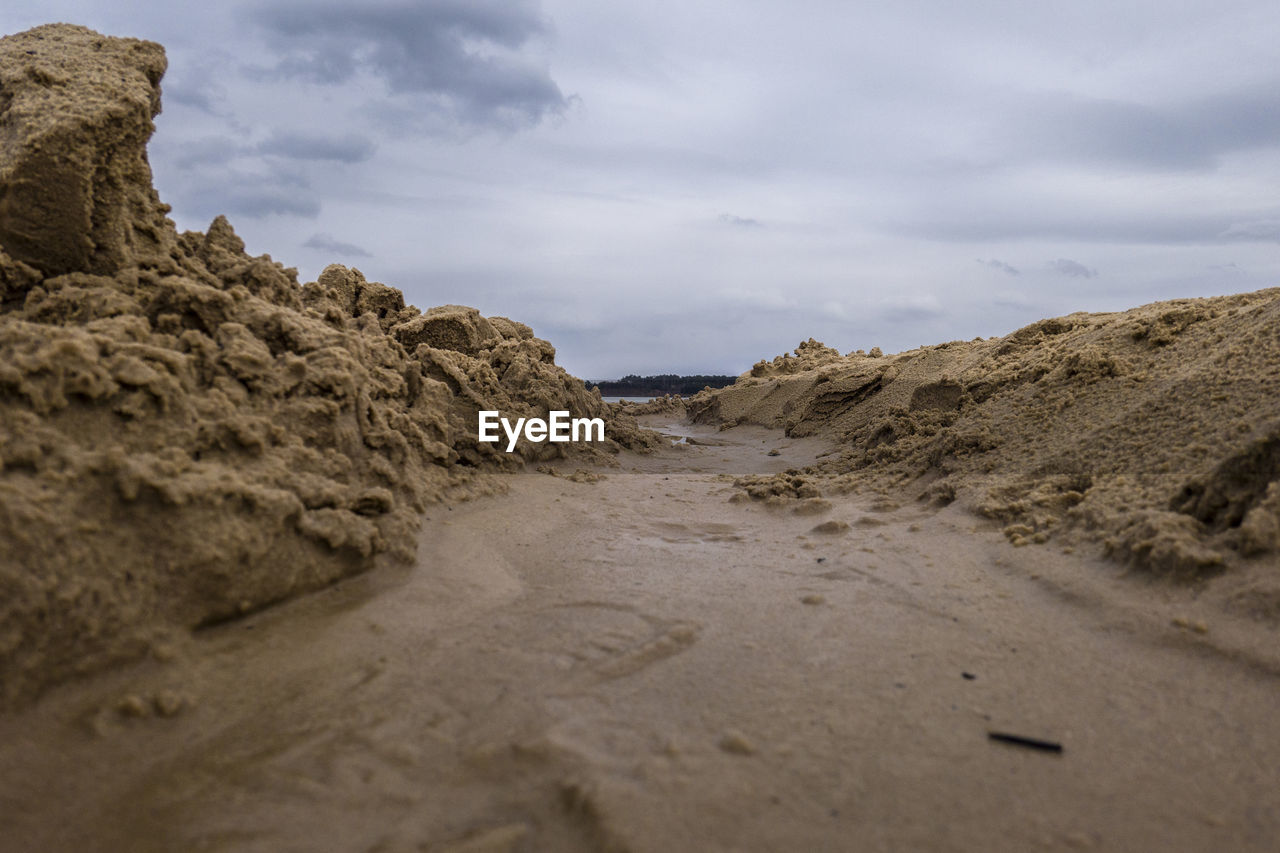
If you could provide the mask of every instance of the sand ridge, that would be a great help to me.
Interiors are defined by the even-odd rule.
[[[1280,291],[1152,304],[1126,312],[1047,319],[1001,338],[844,355],[810,338],[789,355],[758,363],[731,388],[640,406],[609,405],[556,365],[554,347],[522,323],[456,305],[417,310],[395,289],[336,264],[308,283],[267,255],[253,257],[221,216],[204,233],[176,231],[152,186],[145,154],[165,63],[160,46],[56,24],[0,40],[0,843],[24,850],[363,850],[1194,849],[1271,850],[1280,828],[1277,738],[1280,496]],[[544,417],[553,409],[606,420],[607,443],[572,446],[525,443],[512,455],[476,440],[477,411]],[[992,733],[1044,741],[1061,752],[1032,751]]]
[[[302,850],[332,847],[387,850],[1168,849],[1266,850],[1280,825],[1273,799],[1280,759],[1271,726],[1278,682],[1246,656],[1207,645],[1222,627],[1188,595],[1161,595],[1107,574],[1107,563],[1045,550],[1013,549],[997,530],[977,534],[964,510],[833,494],[818,514],[733,498],[735,475],[769,476],[812,461],[830,445],[749,426],[724,431],[684,426],[683,433],[719,444],[687,444],[625,462],[584,483],[532,471],[512,476],[509,492],[427,512],[416,567],[367,573],[331,589],[201,633],[170,662],[122,670],[54,691],[37,710],[0,720],[1,799],[16,806],[11,837],[36,848]],[[1057,756],[992,742],[989,730],[1049,739],[1065,747]],[[120,711],[175,696],[187,703],[174,716]],[[827,520],[845,524],[836,535],[813,532]]]
[[[380,557],[412,559],[419,516],[432,503],[503,488],[493,473],[567,454],[591,459],[658,441],[555,364],[555,349],[521,323],[456,305],[417,310],[399,291],[335,264],[309,284],[267,255],[251,257],[225,217],[217,217],[206,233],[176,231],[152,186],[145,148],[159,104],[164,51],[153,43],[105,37],[83,27],[49,25],[0,40],[0,286],[0,626],[0,703],[26,701],[49,684],[151,651],[185,630],[243,614],[367,569]],[[553,409],[606,420],[606,442],[522,446],[510,455],[476,440],[477,411],[544,417]]]
[[[727,389],[703,393],[685,402],[691,417],[703,423],[757,423],[782,428],[792,436],[823,435],[840,442],[841,450],[805,473],[821,491],[878,490],[943,504],[954,501],[1001,526],[1013,545],[1043,547],[1099,546],[1115,560],[1143,571],[1195,582],[1227,574],[1235,612],[1274,623],[1280,616],[1280,577],[1275,574],[1280,528],[1280,289],[1231,296],[1158,303],[1112,314],[1077,314],[1039,322],[998,339],[946,343],[894,355],[853,353],[845,357],[810,340],[792,355],[762,362]]]

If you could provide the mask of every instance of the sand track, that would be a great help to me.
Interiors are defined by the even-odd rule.
[[[1265,652],[1268,634],[1222,638],[1195,630],[1203,618],[1191,594],[1165,586],[1161,602],[1091,557],[1016,549],[960,512],[847,497],[815,516],[732,502],[731,473],[768,473],[811,461],[821,445],[742,427],[650,458],[630,457],[592,484],[534,472],[513,477],[511,493],[428,512],[416,567],[383,569],[246,619],[201,632],[169,662],[150,662],[56,689],[30,710],[0,720],[0,850],[407,850],[1268,849],[1280,828],[1280,747],[1273,730],[1280,688]],[[989,729],[1057,740],[1066,750],[1057,756],[989,741]],[[851,526],[834,536],[810,531],[833,518]]]
[[[204,233],[178,233],[153,187],[146,154],[165,64],[161,46],[53,24],[0,40],[0,706],[0,851],[1024,850],[1045,848],[1271,850],[1280,831],[1279,701],[1280,414],[1280,290],[1152,304],[1121,313],[1045,319],[1001,338],[845,356],[811,339],[720,391],[643,408],[610,406],[555,364],[555,348],[523,324],[456,305],[418,311],[395,289],[333,264],[308,284],[268,255],[254,257],[222,216]],[[526,443],[508,455],[474,436],[477,411],[540,417],[559,410],[605,419],[610,440],[569,449]],[[631,417],[645,410],[738,428],[677,427],[688,441],[670,448]],[[992,731],[1052,740],[1061,754],[989,740]]]

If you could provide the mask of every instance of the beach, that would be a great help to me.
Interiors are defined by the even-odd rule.
[[[274,851],[1271,850],[1280,831],[1280,562],[1280,288],[1066,314],[993,335],[885,353],[878,347],[843,352],[812,338],[749,367],[729,387],[626,404],[606,400],[558,363],[556,346],[523,322],[454,303],[421,309],[354,267],[330,263],[312,282],[265,254],[252,256],[226,217],[180,234],[152,184],[147,151],[167,61],[160,45],[58,23],[0,39],[0,548],[0,851]]]
[[[1094,849],[1267,850],[1279,826],[1280,745],[1273,736],[1278,661],[1271,631],[1226,624],[1189,590],[1151,584],[1095,557],[1014,549],[995,528],[957,511],[842,497],[815,515],[733,500],[733,478],[812,462],[827,446],[753,427],[722,431],[655,422],[704,442],[619,460],[619,466],[513,475],[509,493],[431,510],[424,522],[415,566],[381,569],[246,619],[201,631],[156,660],[55,690],[35,709],[0,720],[9,849],[460,850]],[[990,731],[1057,742],[1060,754],[993,741]],[[813,531],[824,520],[849,524],[841,534]]]

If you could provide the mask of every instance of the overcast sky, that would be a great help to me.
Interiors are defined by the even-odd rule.
[[[150,148],[157,186],[180,228],[200,230],[224,212],[254,253],[269,253],[310,280],[333,261],[400,288],[419,307],[455,302],[527,322],[559,349],[559,362],[585,379],[636,373],[737,373],[812,336],[844,351],[879,346],[888,352],[949,340],[1002,334],[1048,315],[1119,309],[1159,299],[1246,291],[1280,284],[1280,8],[1276,0],[1000,0],[782,3],[751,0],[425,0],[421,2],[83,2],[4,0],[0,22],[5,34],[58,19],[161,42],[169,52],[163,107]]]

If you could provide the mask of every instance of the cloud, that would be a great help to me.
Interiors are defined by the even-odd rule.
[[[184,170],[191,170],[206,166],[222,167],[245,152],[243,145],[230,137],[218,135],[185,141],[179,146],[170,149],[173,153],[169,155],[173,163]]]
[[[1009,275],[1016,276],[1021,275],[1020,270],[1003,261],[995,259],[985,260],[976,258],[977,262],[1001,271]]]
[[[780,312],[794,310],[797,306],[792,296],[783,289],[770,287],[766,288],[735,286],[718,289],[715,294],[716,303],[743,307],[766,312]]]
[[[1212,164],[1202,134],[1184,126],[1177,116],[1142,104],[1108,99],[1087,99],[1076,96],[1054,94],[1017,117],[1023,123],[1023,140],[1030,158],[1166,169],[1200,169]]]
[[[211,115],[216,115],[215,102],[217,94],[209,89],[196,86],[188,86],[166,81],[163,94],[165,106],[181,105],[193,108]]]
[[[365,71],[384,80],[393,94],[422,96],[463,123],[511,128],[532,125],[567,108],[567,100],[547,70],[525,51],[530,42],[545,35],[549,26],[532,0],[424,0],[420,2],[291,2],[260,5],[251,18],[274,41],[273,47],[281,57],[274,72],[323,84],[343,84]]]
[[[1060,274],[1070,277],[1081,278],[1095,278],[1098,274],[1097,270],[1088,267],[1076,261],[1063,258],[1059,258],[1049,263],[1049,267]]]
[[[275,215],[282,215],[315,218],[320,214],[321,205],[307,178],[297,173],[278,171],[266,174],[235,169],[198,171],[192,180],[178,188],[175,206],[187,215],[206,220],[221,214],[259,219]]]
[[[348,257],[372,257],[371,253],[359,246],[354,244],[340,241],[327,234],[316,233],[301,245],[305,247]]]
[[[163,79],[163,105],[166,110],[177,106],[200,112],[211,117],[222,117],[228,105],[223,70],[237,62],[233,56],[211,42],[203,52],[193,53],[180,50],[170,56],[169,66]]]
[[[1152,207],[1129,209],[1099,210],[1105,204],[1114,204],[1110,198],[1100,198],[1097,205],[1082,206],[1070,199],[1064,203],[1060,192],[1049,190],[1037,195],[1038,209],[1029,211],[1016,186],[1011,185],[967,201],[965,207],[956,204],[924,210],[913,216],[881,221],[879,225],[890,233],[933,241],[989,243],[1003,241],[1035,239],[1098,243],[1186,244],[1218,241],[1225,223],[1220,214]]]
[[[1004,290],[992,293],[990,297],[991,304],[1002,307],[1023,310],[1030,308],[1035,304],[1035,299],[1033,294],[1023,291],[1012,291]]]
[[[314,219],[320,212],[320,202],[308,193],[300,193],[295,190],[280,187],[245,185],[228,188],[215,197],[221,201],[217,209],[228,214],[237,214],[259,219],[271,215],[291,215]]]
[[[1236,151],[1280,146],[1280,90],[1275,85],[1253,86],[1218,93],[1213,96],[1155,105],[1117,98],[1093,98],[1058,92],[1024,96],[1013,103],[998,136],[1012,141],[1020,159],[1032,161],[1057,161],[1161,171],[1206,171],[1216,166],[1223,155]]]
[[[705,4],[653,5],[556,0],[259,0],[166,7],[136,0],[90,7],[81,0],[8,0],[0,9],[11,30],[55,17],[81,20],[103,31],[158,39],[170,49],[165,104],[151,148],[158,189],[184,227],[204,227],[215,213],[228,213],[251,247],[287,254],[313,279],[324,262],[368,262],[370,275],[406,288],[419,305],[458,301],[528,322],[594,375],[743,366],[813,335],[845,350],[877,343],[887,350],[945,339],[1002,333],[1038,317],[1274,283],[1280,279],[1280,209],[1273,188],[1280,171],[1280,68],[1264,25],[1275,19],[1274,0],[1242,0],[1191,14],[1150,15],[1149,4],[1084,0],[1070,16],[1029,4],[816,4],[801,17],[780,3],[733,4],[732,33],[707,18]],[[604,282],[625,301],[624,309],[583,316]],[[943,307],[877,300],[935,289]],[[1048,263],[1069,251],[1091,279]],[[279,170],[302,175],[304,183],[271,180]],[[723,311],[717,330],[707,330],[707,311]],[[583,327],[555,326],[562,311]],[[366,160],[358,136],[378,146]],[[1206,269],[1233,259],[1240,271]],[[491,133],[534,126],[535,133]]]
[[[939,300],[932,294],[925,293],[921,294],[903,294],[882,298],[877,305],[880,317],[889,322],[911,322],[934,318],[943,314],[944,310]]]
[[[353,134],[338,137],[316,134],[277,132],[258,145],[257,150],[262,153],[298,160],[331,161],[351,164],[366,161],[371,157],[376,147],[373,141],[364,136]]]
[[[1266,242],[1280,242],[1280,219],[1266,219],[1234,223],[1218,235],[1223,239],[1230,240]]]

